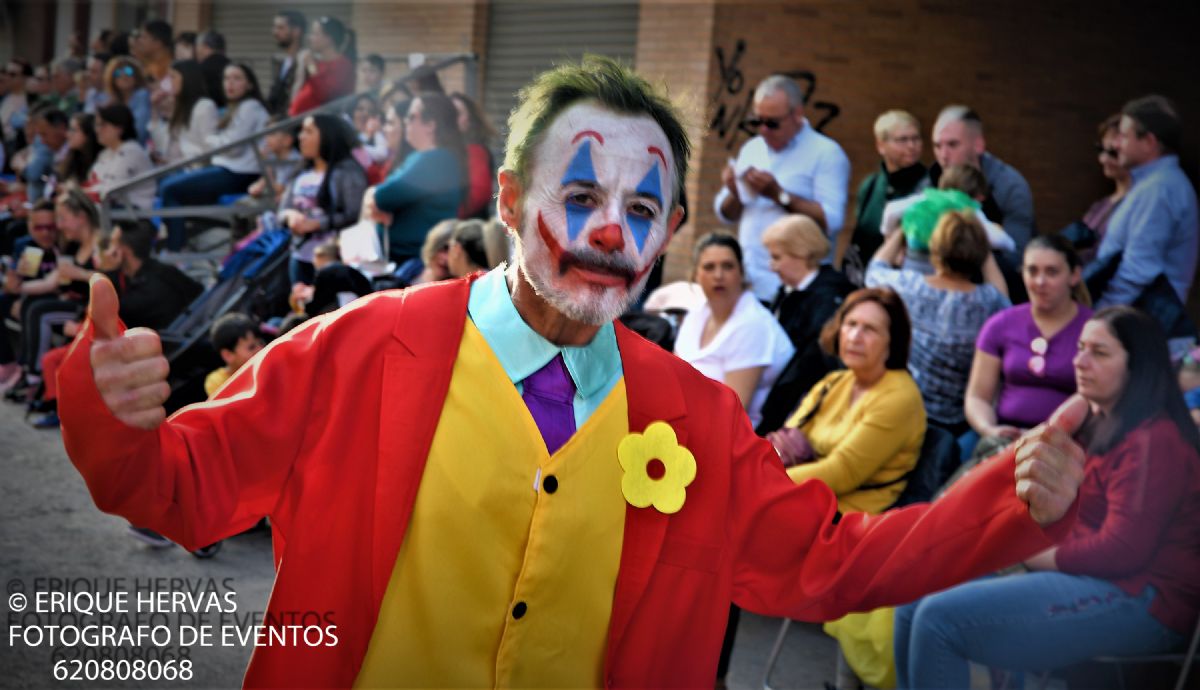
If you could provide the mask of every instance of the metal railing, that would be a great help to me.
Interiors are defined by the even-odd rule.
[[[362,93],[355,93],[334,100],[295,116],[287,118],[246,136],[181,161],[157,167],[114,187],[104,194],[99,210],[102,230],[109,231],[114,220],[133,220],[145,218],[208,218],[222,220],[230,220],[237,216],[267,210],[267,205],[245,205],[241,206],[203,205],[153,209],[138,209],[129,204],[128,193],[140,185],[156,182],[162,178],[227,152],[250,145],[261,169],[265,170],[272,163],[265,160],[261,150],[256,144],[259,139],[277,131],[294,128],[310,115],[325,112],[341,112],[354,102]],[[428,65],[428,69],[436,73],[462,62],[466,73],[464,81],[469,95],[475,90],[478,58],[474,53],[457,53]],[[402,87],[419,75],[413,72],[392,81],[395,87]],[[113,207],[117,203],[123,203],[122,207]]]

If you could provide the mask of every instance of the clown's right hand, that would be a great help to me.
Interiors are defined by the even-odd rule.
[[[94,339],[90,353],[90,360],[97,389],[112,414],[126,425],[143,430],[154,430],[165,418],[164,404],[171,392],[167,380],[169,365],[162,353],[161,341],[157,333],[147,328],[133,328],[121,333],[118,321],[118,299],[112,283],[101,274],[95,274],[90,281],[89,319],[93,327]]]

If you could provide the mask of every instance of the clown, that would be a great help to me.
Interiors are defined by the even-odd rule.
[[[226,383],[213,400],[162,419],[166,368],[153,333],[119,327],[111,285],[94,282],[89,323],[63,367],[61,401],[65,444],[99,506],[189,545],[212,543],[270,515],[278,569],[267,618],[285,621],[289,611],[319,612],[337,625],[337,646],[256,648],[245,678],[246,686],[496,686],[615,687],[711,686],[730,601],[765,614],[820,620],[917,597],[1031,555],[1062,532],[1081,477],[1079,450],[1056,428],[1025,439],[1020,463],[1010,454],[985,466],[939,502],[878,516],[845,515],[835,527],[836,499],[822,483],[789,481],[771,445],[755,436],[735,395],[613,321],[636,297],[679,223],[689,144],[674,108],[642,79],[610,60],[592,59],[544,74],[522,92],[500,177],[499,215],[517,238],[514,266],[413,290],[377,294],[306,324],[273,343]]]

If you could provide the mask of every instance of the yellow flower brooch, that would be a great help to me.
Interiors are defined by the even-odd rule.
[[[663,514],[672,514],[678,512],[684,504],[686,496],[685,488],[696,478],[696,462],[692,453],[677,442],[676,434],[670,425],[661,421],[656,421],[647,426],[644,433],[630,433],[618,445],[618,460],[624,472],[622,480],[622,492],[628,503],[638,508],[652,506]]]

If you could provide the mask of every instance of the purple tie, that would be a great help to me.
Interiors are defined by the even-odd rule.
[[[575,387],[566,369],[561,353],[523,381],[523,398],[543,438],[549,453],[554,454],[571,436],[575,430],[573,403]]]

